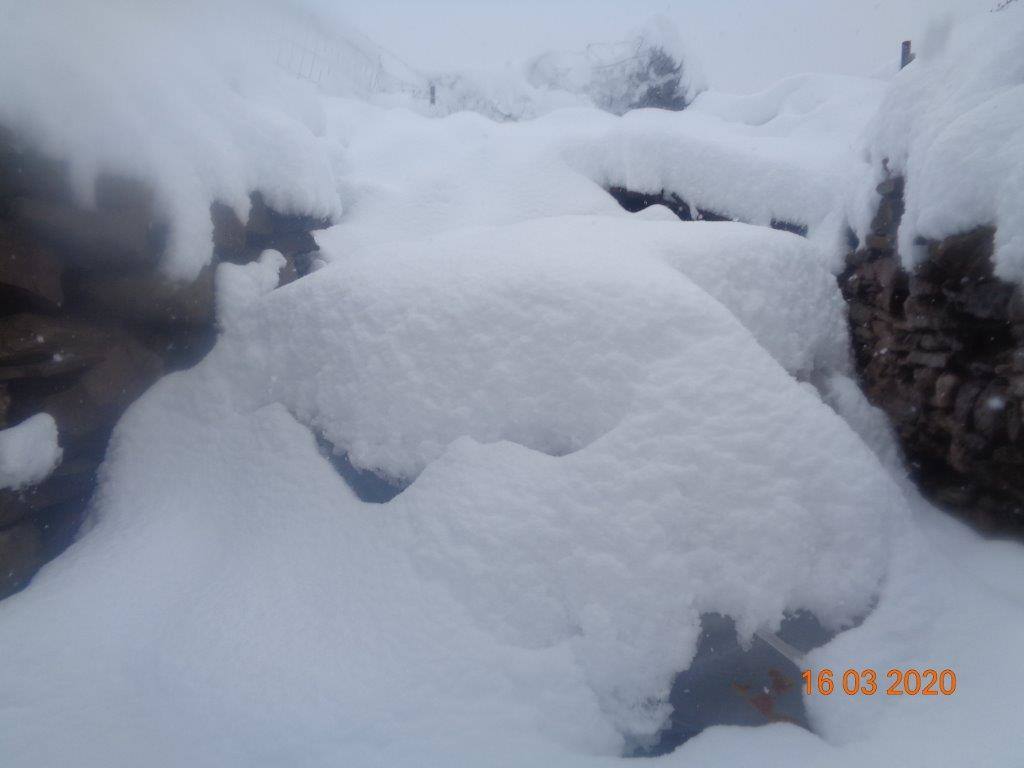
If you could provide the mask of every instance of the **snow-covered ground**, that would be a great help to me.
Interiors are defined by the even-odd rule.
[[[807,657],[812,668],[952,668],[960,681],[952,697],[810,696],[806,701],[816,734],[788,725],[711,728],[658,762],[683,766],[824,765],[1014,766],[1024,750],[1017,696],[1024,674],[1014,655],[1024,640],[1024,548],[981,539],[924,504],[902,477],[885,423],[850,382],[844,305],[835,282],[844,234],[871,208],[878,170],[863,138],[878,106],[914,76],[910,68],[893,82],[819,75],[797,77],[752,97],[706,92],[685,112],[638,111],[620,117],[580,106],[519,123],[497,123],[470,112],[438,118],[337,95],[270,73],[257,85],[201,58],[167,76],[174,107],[126,72],[112,110],[139,116],[113,139],[86,146],[25,88],[0,117],[38,130],[45,147],[75,156],[84,188],[97,168],[130,169],[155,179],[179,237],[167,263],[172,274],[193,274],[209,257],[206,205],[218,196],[244,211],[246,191],[258,186],[280,207],[336,216],[336,225],[318,234],[324,265],[310,276],[270,291],[280,256],[270,251],[254,265],[218,267],[220,340],[202,364],[159,381],[120,421],[109,448],[89,527],[21,593],[0,603],[0,754],[10,766],[619,765],[625,740],[652,734],[664,723],[672,676],[691,662],[704,611],[733,615],[743,639],[778,626],[786,612],[807,608],[840,634]],[[602,187],[674,191],[691,204],[748,222],[679,222],[664,208],[626,214]],[[354,464],[409,485],[386,505],[360,502],[317,447],[322,437]],[[809,238],[769,229],[772,219],[806,224]],[[19,67],[43,67],[21,43]],[[99,65],[71,85],[102,83]],[[80,125],[87,138],[103,126],[99,114]]]

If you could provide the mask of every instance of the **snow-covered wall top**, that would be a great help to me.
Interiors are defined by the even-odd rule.
[[[995,269],[998,276],[1015,281],[1024,279],[1024,59],[1024,4],[1010,3],[997,12],[982,14],[954,28],[937,28],[925,42],[917,59],[895,77],[868,135],[871,157],[879,173],[886,158],[891,172],[906,176],[906,210],[900,231],[899,250],[911,264],[924,255],[913,247],[916,236],[937,239],[984,224],[995,224]]]
[[[251,191],[259,189],[274,208],[328,217],[341,213],[332,170],[338,150],[322,133],[323,119],[313,85],[275,64],[271,40],[259,43],[284,15],[261,3],[246,6],[245,13],[225,2],[83,4],[70,0],[26,4],[4,0],[0,6],[0,122],[44,152],[68,160],[76,191],[83,203],[91,200],[99,170],[140,177],[154,184],[158,206],[172,225],[164,267],[173,277],[192,278],[210,260],[212,228],[208,206],[216,199],[231,205],[245,220]]]

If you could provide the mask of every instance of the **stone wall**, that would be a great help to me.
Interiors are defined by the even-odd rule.
[[[216,262],[248,263],[268,247],[282,251],[288,263],[281,273],[282,285],[307,271],[316,245],[310,233],[328,222],[276,213],[255,193],[249,220],[243,224],[227,206],[213,204],[215,261],[190,283],[169,281],[157,268],[168,231],[155,208],[151,189],[137,180],[105,175],[97,183],[95,208],[75,204],[64,163],[33,152],[0,129],[0,428],[14,425],[39,412],[51,413],[58,425],[64,459],[48,480],[29,488],[0,490],[0,598],[20,589],[44,563],[68,546],[85,515],[112,428],[125,409],[164,373],[194,365],[215,342],[214,274]]]
[[[1024,306],[1020,289],[995,277],[992,270],[993,228],[983,227],[939,241],[919,241],[929,256],[914,270],[904,271],[896,246],[896,233],[903,211],[903,180],[894,176],[878,186],[882,198],[869,235],[861,247],[849,253],[840,284],[849,305],[849,318],[857,368],[867,397],[887,413],[897,431],[911,471],[923,492],[939,505],[958,513],[986,532],[1024,534]]]

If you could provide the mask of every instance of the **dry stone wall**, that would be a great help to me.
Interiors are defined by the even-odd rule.
[[[228,206],[213,204],[214,260],[192,283],[169,281],[158,268],[167,233],[148,187],[138,180],[104,175],[97,183],[94,208],[75,204],[65,163],[36,153],[0,128],[0,428],[10,427],[42,411],[56,420],[64,459],[48,479],[32,487],[0,490],[0,598],[20,589],[44,563],[68,546],[85,515],[112,428],[125,409],[164,373],[191,366],[205,355],[215,341],[214,272],[217,262],[247,263],[268,247],[282,251],[287,261],[279,276],[282,284],[308,271],[316,245],[310,231],[327,226],[326,221],[277,213],[255,192],[249,221],[242,223]]]
[[[959,513],[984,531],[1021,535],[1024,531],[1024,307],[1020,288],[994,277],[992,263],[994,228],[985,226],[939,241],[918,241],[928,256],[914,270],[904,270],[896,245],[896,234],[903,211],[903,179],[893,176],[878,186],[882,198],[866,242],[849,254],[839,282],[849,305],[849,320],[857,367],[867,397],[887,413],[896,429],[913,475],[924,493],[940,505]]]

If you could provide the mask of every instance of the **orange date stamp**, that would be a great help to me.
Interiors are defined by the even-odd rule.
[[[802,670],[803,690],[808,695],[818,694],[827,696],[840,691],[846,695],[873,695],[884,691],[885,695],[896,696],[906,695],[911,696],[947,696],[956,692],[957,680],[955,672],[948,668],[938,671],[932,668],[920,669],[911,668],[907,669],[893,668],[888,670],[885,677],[888,684],[879,681],[880,674],[872,668],[858,669],[851,668],[838,673],[829,668],[821,668],[816,674],[810,669]]]

